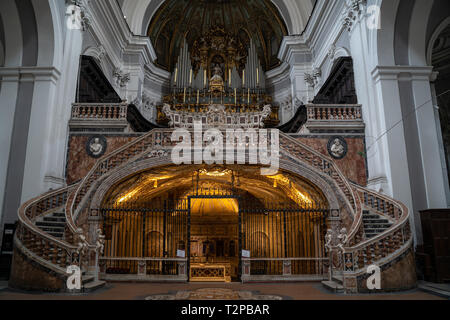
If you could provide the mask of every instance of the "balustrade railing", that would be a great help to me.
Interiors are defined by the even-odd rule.
[[[57,238],[53,237],[35,226],[35,221],[40,217],[48,214],[64,207],[70,193],[74,191],[74,186],[48,193],[29,201],[20,207],[19,212],[19,222],[15,237],[16,247],[26,253],[33,255],[42,261],[49,268],[58,273],[65,273],[65,268],[69,265],[74,263],[79,264],[79,256],[77,251],[77,247]]]
[[[126,120],[127,116],[127,103],[109,104],[93,104],[81,103],[77,103],[72,105],[72,113],[71,120]]]
[[[260,276],[282,276],[288,279],[294,277],[301,277],[313,279],[325,279],[327,274],[327,270],[329,259],[328,257],[316,257],[314,258],[242,258],[242,275],[244,280],[245,280],[251,277]]]
[[[406,206],[394,200],[363,188],[357,185],[353,185],[358,192],[361,198],[364,202],[364,206],[370,210],[375,212],[380,215],[384,216],[394,222],[393,226],[384,232],[370,239],[360,242],[353,246],[344,248],[344,259],[350,259],[353,265],[347,264],[347,271],[352,271],[357,272],[374,263],[379,263],[395,254],[398,255],[408,248],[412,245],[412,235],[409,222],[409,212]]]
[[[308,121],[334,121],[357,120],[362,120],[362,109],[361,105],[306,105],[308,118]]]

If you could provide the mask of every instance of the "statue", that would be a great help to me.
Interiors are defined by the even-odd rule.
[[[92,143],[91,143],[89,147],[92,154],[92,155],[97,156],[101,154],[103,150],[103,146],[100,142],[100,140],[97,136]]]
[[[211,81],[215,80],[219,80],[223,81],[222,74],[222,68],[221,70],[220,66],[216,65],[215,66],[213,69],[213,78],[212,76]]]
[[[213,76],[210,80],[210,91],[213,92],[224,92],[224,81],[222,77],[222,70],[220,66],[216,64],[214,68],[213,69]]]
[[[345,152],[345,148],[341,141],[341,140],[336,138],[333,143],[330,149],[331,153],[334,157],[339,158],[343,156]]]

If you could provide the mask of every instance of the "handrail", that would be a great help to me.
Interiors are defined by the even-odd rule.
[[[41,230],[35,226],[34,221],[41,216],[45,215],[50,211],[63,206],[67,198],[68,194],[74,190],[75,186],[68,187],[46,193],[28,201],[19,208],[18,212],[19,224],[16,233],[15,238],[24,248],[50,265],[54,265],[53,271],[62,273],[61,268],[64,268],[76,259],[77,252],[77,247],[54,237]],[[19,245],[18,249],[21,249]]]
[[[337,166],[331,158],[305,145],[291,136],[281,133],[280,136],[280,147],[291,153],[294,152],[297,157],[303,160],[314,168],[331,177],[337,184],[344,194],[353,211],[354,217],[356,214],[358,209],[357,202],[358,198],[340,169]],[[308,156],[300,151],[282,145],[283,140],[287,140],[291,142],[297,147],[301,147],[303,152],[307,152]]]
[[[101,119],[106,120],[121,120],[126,121],[127,117],[127,110],[128,104],[123,102],[121,103],[76,103],[72,104],[71,120],[97,120]]]
[[[406,206],[400,202],[383,195],[373,192],[355,184],[352,184],[355,189],[366,198],[370,196],[376,200],[377,205],[374,207],[374,202],[365,204],[365,206],[381,215],[389,214],[395,221],[393,225],[388,229],[374,237],[361,242],[351,247],[344,247],[344,253],[352,253],[356,255],[355,260],[355,264],[358,270],[383,259],[395,253],[412,240],[412,236],[409,223],[410,212]],[[379,203],[383,203],[382,207]]]
[[[351,121],[358,120],[362,121],[362,105],[343,105],[333,104],[329,105],[317,104],[306,104],[307,112],[307,117],[308,121]]]

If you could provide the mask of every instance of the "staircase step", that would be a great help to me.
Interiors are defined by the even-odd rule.
[[[83,290],[85,292],[92,292],[104,286],[107,283],[104,281],[92,281],[85,284],[84,283]]]
[[[332,280],[338,284],[341,284],[342,286],[343,282],[343,275],[333,275]]]
[[[46,232],[49,233],[62,233],[64,232],[64,228],[50,227],[40,227],[41,230]]]
[[[52,214],[54,218],[55,217],[64,217],[65,219],[65,213],[63,212],[58,212],[60,213],[56,212]]]
[[[89,276],[83,276],[82,279],[82,283],[85,284],[89,283],[90,282],[94,281],[95,277],[91,275]]]
[[[52,227],[65,228],[65,226],[66,224],[62,222],[36,222],[36,226],[43,227]]]
[[[340,284],[339,284],[334,281],[322,281],[323,286],[327,289],[335,293],[341,293],[344,291],[344,287]]]
[[[390,223],[389,220],[380,218],[378,219],[367,219],[363,218],[363,222],[368,223]]]
[[[42,222],[53,222],[66,223],[66,219],[62,217],[53,217],[49,216],[51,217],[44,217],[42,220]]]

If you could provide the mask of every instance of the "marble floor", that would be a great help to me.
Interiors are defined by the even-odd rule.
[[[76,295],[66,294],[34,293],[16,291],[7,288],[0,290],[0,300],[195,300],[199,299],[224,300],[229,299],[252,300],[256,299],[277,300],[445,300],[445,298],[417,289],[405,292],[394,293],[354,295],[334,294],[324,289],[320,283],[252,284],[228,283],[219,284],[215,283],[162,284],[136,283],[108,283],[106,286],[92,293]]]

